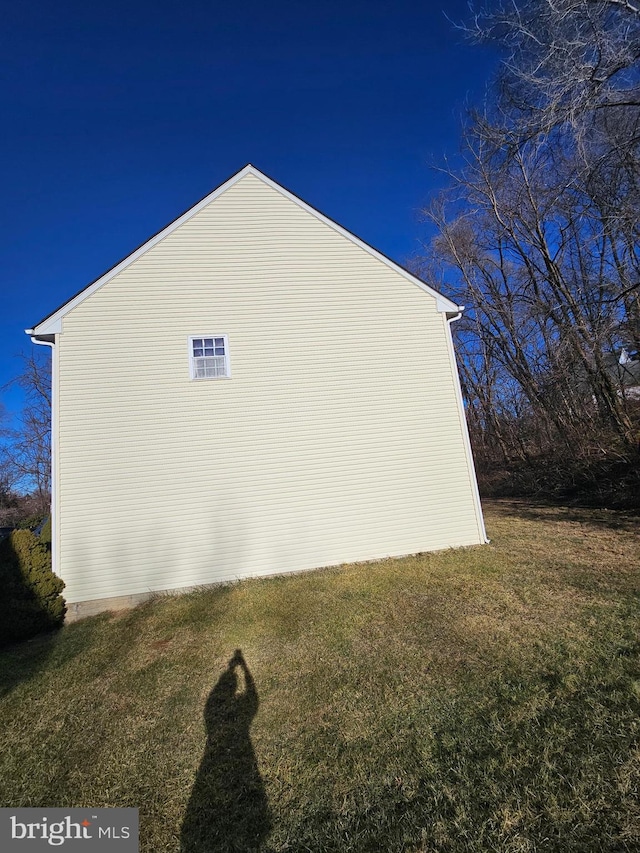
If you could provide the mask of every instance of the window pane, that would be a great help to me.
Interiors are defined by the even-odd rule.
[[[194,358],[194,378],[214,378],[227,376],[226,364],[226,360],[224,356],[210,356],[206,355],[202,357]]]
[[[229,376],[227,367],[225,340],[222,336],[206,338],[191,338],[192,364],[192,377],[198,379],[203,379],[225,377]]]

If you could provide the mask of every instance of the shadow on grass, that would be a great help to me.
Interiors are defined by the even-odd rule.
[[[60,669],[68,662],[80,655],[86,654],[94,635],[108,618],[106,614],[102,616],[93,617],[48,633],[40,635],[29,640],[6,647],[0,651],[0,699],[9,695],[17,686],[34,678],[47,668]]]
[[[268,803],[250,737],[249,729],[259,705],[255,683],[241,653],[238,649],[209,695],[204,714],[207,736],[207,742],[182,825],[181,838],[181,853],[252,853],[259,850],[271,827]],[[238,672],[243,676],[244,688],[242,692],[238,692]]]
[[[574,506],[561,506],[551,503],[521,499],[483,499],[483,505],[487,508],[491,508],[498,516],[510,516],[533,521],[563,521],[576,522],[609,529],[637,532],[640,525],[640,512],[611,510]]]

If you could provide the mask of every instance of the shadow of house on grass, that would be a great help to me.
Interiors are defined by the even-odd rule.
[[[250,737],[250,725],[257,712],[259,703],[254,681],[241,653],[238,649],[209,695],[204,714],[207,733],[207,742],[185,815],[181,832],[181,852],[186,853],[253,853],[259,850],[271,827],[267,798]],[[239,673],[244,681],[244,690],[239,691]]]

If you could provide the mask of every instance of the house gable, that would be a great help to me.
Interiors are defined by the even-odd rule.
[[[481,542],[484,536],[448,322],[457,307],[250,168],[111,271],[32,330],[37,341],[54,338],[54,559],[70,604],[132,596],[216,582]],[[197,377],[194,359],[205,351],[207,339],[223,361],[221,378]]]
[[[261,181],[367,253],[398,273],[409,282],[420,288],[435,299],[437,310],[446,313],[458,313],[462,308],[396,263],[271,179],[249,163],[242,169],[182,214],[77,294],[26,332],[35,337],[45,338],[61,332],[63,319],[66,315],[103,286],[190,220],[232,187],[248,176],[252,176]]]

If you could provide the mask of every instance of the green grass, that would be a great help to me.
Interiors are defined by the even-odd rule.
[[[157,601],[125,614],[95,617],[65,628],[55,638],[34,641],[1,654],[0,806],[135,806],[141,810],[141,851],[180,851],[226,851],[510,851],[640,851],[640,538],[637,518],[604,511],[553,509],[500,501],[487,507],[489,546],[337,568],[290,577],[263,579]],[[241,649],[256,686],[258,713],[243,691],[236,697],[225,667],[236,649]]]

